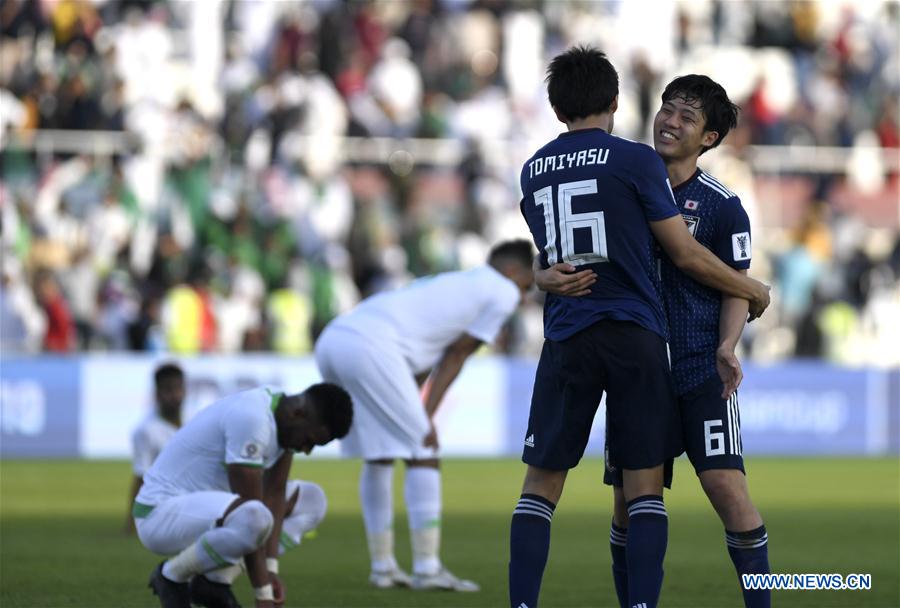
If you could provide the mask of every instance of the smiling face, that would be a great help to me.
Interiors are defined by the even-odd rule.
[[[680,160],[700,155],[704,148],[712,146],[720,135],[714,131],[705,131],[706,119],[699,100],[695,99],[686,100],[683,96],[675,95],[663,103],[654,120],[653,136],[655,149],[665,161]]]

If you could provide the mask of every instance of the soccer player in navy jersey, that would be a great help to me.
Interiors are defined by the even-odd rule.
[[[552,514],[560,497],[568,470],[577,465],[584,451],[594,415],[604,391],[607,395],[608,435],[607,448],[611,462],[623,470],[623,489],[630,526],[626,546],[629,606],[654,607],[658,601],[667,537],[667,516],[662,498],[665,462],[683,451],[675,398],[666,351],[667,325],[661,299],[654,244],[658,240],[677,267],[711,288],[748,300],[751,318],[761,315],[769,302],[768,287],[730,268],[690,236],[675,203],[662,160],[650,147],[611,135],[618,98],[618,75],[603,53],[591,48],[575,47],[555,57],[547,71],[549,101],[568,131],[538,150],[524,165],[521,176],[523,214],[539,250],[542,269],[562,263],[591,270],[597,276],[582,298],[548,294],[544,309],[545,341],[537,370],[523,456],[527,469],[522,494],[513,514],[510,536],[509,590],[511,608],[535,608],[548,553]]]
[[[723,523],[727,548],[738,575],[769,572],[766,530],[761,517],[750,498],[742,457],[737,389],[743,377],[741,367],[734,351],[747,317],[747,301],[722,294],[704,286],[679,271],[668,258],[663,255],[661,269],[664,302],[669,322],[673,380],[676,388],[685,448],[704,490]],[[661,106],[654,120],[654,146],[664,161],[682,217],[695,239],[732,267],[746,274],[752,255],[749,219],[738,197],[714,177],[697,167],[698,156],[719,145],[737,121],[738,108],[730,101],[723,87],[706,76],[689,74],[672,80],[663,92]],[[615,585],[621,608],[629,608],[626,550],[629,521],[620,468],[607,467],[605,482],[615,487],[615,508],[610,537]],[[571,274],[575,266],[561,266],[538,275],[538,285],[564,295],[583,290],[583,281],[592,279],[590,270]],[[761,608],[770,606],[770,591],[742,588],[746,608]]]

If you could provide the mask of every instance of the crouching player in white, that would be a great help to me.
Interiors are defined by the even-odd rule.
[[[315,346],[315,357],[323,379],[343,386],[352,396],[355,408],[354,422],[341,447],[344,455],[364,458],[360,482],[360,495],[371,560],[370,583],[377,587],[410,586],[417,589],[479,590],[475,582],[459,579],[444,567],[439,557],[441,509],[441,482],[437,452],[438,443],[432,419],[444,395],[467,359],[482,343],[492,343],[533,282],[531,244],[525,240],[500,244],[491,251],[487,265],[469,271],[445,273],[417,280],[403,289],[376,295],[328,325]],[[413,557],[413,577],[399,568],[394,553],[392,488],[394,459],[403,459],[407,465],[404,494],[409,519]],[[431,387],[423,405],[417,383],[430,373]]]
[[[206,408],[175,434],[146,474],[133,508],[139,540],[152,552],[173,557],[161,563],[150,576],[150,586],[165,608],[190,608],[192,603],[211,608],[227,608],[239,606],[230,585],[240,573],[242,560],[254,590],[257,608],[269,608],[285,602],[285,590],[278,576],[278,554],[286,548],[298,544],[304,532],[315,527],[325,515],[326,503],[322,488],[309,482],[287,481],[294,451],[306,453],[346,434],[353,418],[350,397],[341,387],[318,383],[300,394],[286,395],[258,387],[223,398]]]

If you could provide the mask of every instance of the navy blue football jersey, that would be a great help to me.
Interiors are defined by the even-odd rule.
[[[715,353],[719,343],[719,328],[721,293],[703,285],[678,270],[663,252],[661,267],[663,286],[663,297],[669,321],[670,343],[673,376],[679,396],[686,393],[716,374]],[[698,169],[690,179],[674,188],[675,199],[689,230],[696,240],[717,255],[723,262],[736,269],[748,269],[751,261],[751,239],[749,219],[738,197],[710,175]]]
[[[543,268],[561,262],[595,270],[598,279],[587,296],[576,298],[547,294],[544,310],[545,338],[561,341],[602,319],[631,321],[666,338],[666,321],[660,297],[660,286],[653,237],[647,222],[667,219],[678,214],[663,162],[654,150],[648,146],[611,135],[600,128],[566,132],[540,149],[525,163],[521,175],[522,200],[521,209],[538,248]]]

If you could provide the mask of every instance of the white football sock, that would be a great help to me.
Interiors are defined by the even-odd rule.
[[[393,518],[393,464],[388,465],[364,463],[360,479],[360,496],[372,567],[373,571],[383,572],[395,569],[397,565],[394,555]]]
[[[441,567],[439,556],[441,516],[441,475],[439,470],[434,467],[407,467],[404,488],[405,498],[408,514],[413,556],[413,570],[415,574],[433,574],[439,571]]]
[[[286,514],[282,526],[282,531],[279,543],[279,554],[300,544],[304,535],[317,527],[324,518],[327,511],[327,501],[325,493],[320,486],[314,483],[305,481],[293,482],[299,486],[299,497],[291,513]]]
[[[208,580],[222,584],[231,585],[234,581],[244,570],[243,559],[238,563],[214,570],[208,571],[204,575]]]

